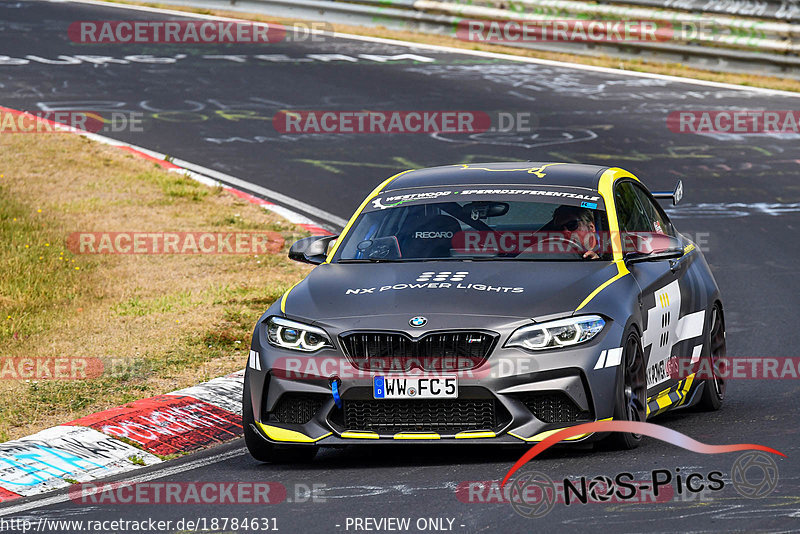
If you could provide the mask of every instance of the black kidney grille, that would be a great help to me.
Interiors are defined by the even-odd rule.
[[[567,422],[590,421],[592,417],[590,412],[582,410],[564,393],[560,392],[545,392],[541,393],[530,393],[521,395],[518,397],[533,414],[538,419],[544,422],[551,423],[562,423]]]
[[[482,332],[450,332],[429,334],[415,341],[402,333],[379,333],[368,332],[351,334],[341,337],[342,344],[349,359],[358,369],[376,371],[404,371],[416,368],[425,370],[450,371],[468,370],[480,366],[487,358],[494,344],[496,336]]]
[[[343,404],[345,427],[350,430],[372,431],[381,434],[391,434],[399,432],[434,432],[442,434],[450,434],[472,430],[492,430],[498,427],[496,401],[492,399],[441,399],[439,400],[346,400]]]
[[[309,422],[320,409],[323,403],[323,396],[319,395],[296,393],[289,393],[281,396],[271,415],[278,421],[282,423],[304,424]]]

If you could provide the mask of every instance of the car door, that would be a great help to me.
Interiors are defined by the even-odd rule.
[[[687,283],[684,276],[686,272],[681,261],[664,260],[630,263],[628,267],[641,289],[641,304],[643,326],[642,344],[647,363],[646,376],[651,415],[668,406],[669,394],[656,403],[656,396],[677,386],[679,381],[670,376],[670,360],[674,346],[680,334],[678,330]],[[615,201],[623,242],[628,233],[656,233],[676,236],[671,224],[652,198],[639,184],[632,180],[622,180],[615,185]],[[673,402],[678,395],[672,395]]]

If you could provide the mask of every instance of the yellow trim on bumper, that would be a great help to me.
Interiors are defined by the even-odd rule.
[[[556,433],[570,427],[562,427],[564,428],[555,429],[542,432],[528,438],[526,438],[512,432],[509,432],[510,435],[526,442],[539,442]],[[592,434],[590,433],[586,433],[570,437],[561,441],[571,441],[580,440]],[[609,417],[609,418],[598,420],[599,421],[609,421],[614,418]]]
[[[554,429],[537,434],[529,438],[525,438],[519,435],[509,431],[509,435],[513,436],[521,440],[528,442],[538,442],[542,441],[551,435],[563,429]],[[589,435],[590,434],[580,434],[580,435],[571,437],[561,441],[571,441],[581,439]]]
[[[412,432],[402,432],[394,435],[393,439],[403,440],[426,439],[441,439],[441,436],[437,433],[426,433],[420,432],[416,433]]]
[[[346,431],[341,434],[341,438],[362,439],[379,439],[379,435],[375,432],[361,431]]]
[[[486,438],[494,438],[497,436],[495,432],[489,431],[465,431],[459,433],[455,435],[455,439],[463,439]]]
[[[270,440],[284,442],[307,443],[313,443],[333,434],[329,432],[321,436],[314,438],[308,436],[302,433],[295,431],[267,425],[260,423],[256,423],[261,430]]]

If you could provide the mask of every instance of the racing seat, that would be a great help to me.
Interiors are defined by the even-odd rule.
[[[445,215],[438,214],[430,216],[424,216],[407,222],[401,233],[402,238],[400,244],[403,258],[435,258],[450,257],[453,237],[461,230],[461,225],[455,218]]]

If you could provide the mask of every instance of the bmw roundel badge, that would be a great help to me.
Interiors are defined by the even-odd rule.
[[[413,327],[423,327],[426,323],[427,325],[427,320],[426,318],[421,316],[416,316],[418,317],[414,317],[409,321],[409,325]]]

